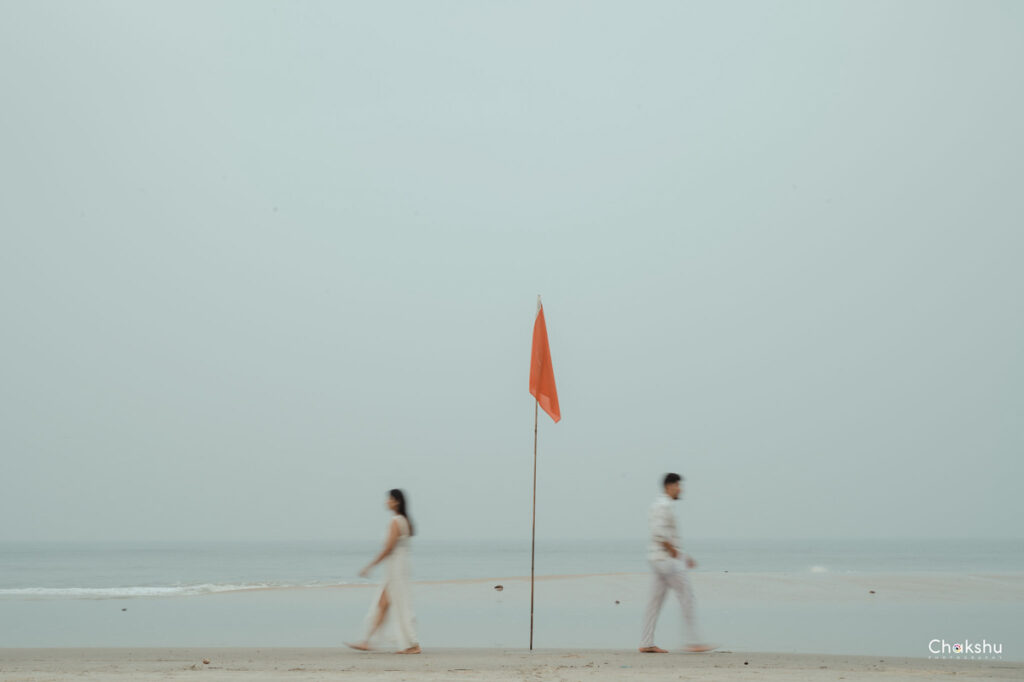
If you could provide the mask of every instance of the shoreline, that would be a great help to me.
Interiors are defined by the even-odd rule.
[[[1003,660],[1022,661],[1020,607],[1024,602],[1024,574],[759,574],[694,572],[692,579],[697,598],[698,622],[705,638],[732,650],[788,653],[807,652],[847,656],[928,657],[932,638],[954,642],[987,640],[1002,647]],[[374,583],[336,587],[254,589],[183,596],[77,599],[50,598],[0,599],[0,647],[140,648],[235,647],[334,647],[361,634]],[[535,644],[559,650],[621,650],[637,642],[651,584],[647,574],[599,574],[586,576],[541,576],[536,583]],[[430,650],[447,647],[501,650],[526,646],[530,623],[530,586],[528,577],[452,580],[415,586],[414,603],[422,645]],[[658,624],[658,643],[668,649],[689,639],[675,602],[667,602]]]
[[[726,650],[700,654],[641,654],[632,650],[568,649],[427,648],[422,655],[404,656],[376,652],[364,653],[340,647],[304,648],[276,647],[193,647],[185,648],[0,648],[0,674],[6,680],[154,680],[192,679],[200,673],[204,679],[265,681],[277,679],[340,678],[390,681],[414,678],[431,682],[454,679],[511,681],[549,676],[561,680],[611,681],[636,676],[652,679],[730,680],[737,679],[780,680],[893,680],[955,675],[958,680],[1017,679],[1024,677],[1024,662],[1000,660],[961,660],[832,654],[749,652]]]
[[[962,587],[965,581],[1002,581],[1018,588],[1024,581],[1024,571],[841,571],[707,571],[696,569],[689,572],[691,580],[702,583],[717,583],[755,580],[770,583],[790,584],[800,580],[806,583],[835,581],[867,585],[872,583],[896,585],[903,589],[927,582],[933,583],[931,588]],[[260,584],[230,586],[224,584],[222,589],[201,590],[205,586],[218,587],[214,584],[131,586],[122,588],[94,587],[66,587],[12,588],[0,589],[0,602],[8,600],[63,599],[101,600],[106,599],[139,599],[208,596],[212,595],[271,591],[348,589],[376,587],[380,582],[371,579],[360,582],[348,582],[274,585]],[[530,575],[507,575],[482,577],[413,579],[410,583],[423,586],[469,585],[510,582],[529,582]],[[600,578],[647,577],[650,572],[638,571],[547,574],[534,576],[536,582],[562,581]],[[126,589],[124,594],[97,594],[49,593],[45,590],[62,591],[67,590],[100,591]],[[177,593],[131,594],[131,590],[196,590]],[[985,588],[989,585],[973,584],[973,588]]]

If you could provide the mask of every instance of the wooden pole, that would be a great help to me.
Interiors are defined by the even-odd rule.
[[[536,517],[536,487],[537,465],[537,443],[538,421],[538,409],[539,401],[535,401],[535,428],[533,476],[533,506],[531,540],[531,580],[530,603],[530,629],[529,648],[532,652],[533,646],[534,612],[534,581],[535,559],[535,539]]]

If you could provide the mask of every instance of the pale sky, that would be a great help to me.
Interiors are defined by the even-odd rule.
[[[529,538],[533,415],[527,384],[535,296],[543,294],[563,422],[539,424],[538,539],[642,537],[661,474],[676,470],[688,479],[679,512],[685,538],[1020,537],[1024,467],[1024,319],[1024,191],[1024,5],[1018,2],[33,2],[0,2],[0,463],[0,540],[371,539],[382,535],[386,489],[405,487],[422,537],[464,540]]]

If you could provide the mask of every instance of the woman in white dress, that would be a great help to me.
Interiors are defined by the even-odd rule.
[[[399,650],[395,653],[408,654],[417,654],[421,653],[415,630],[415,617],[412,611],[409,544],[413,529],[408,513],[407,503],[403,490],[391,489],[388,495],[387,505],[394,515],[389,525],[388,535],[383,548],[376,558],[361,571],[359,576],[368,577],[373,566],[385,562],[385,578],[372,604],[368,618],[368,631],[362,642],[348,645],[353,648],[366,651],[371,650],[370,640],[390,618],[393,622],[393,633],[398,642]]]

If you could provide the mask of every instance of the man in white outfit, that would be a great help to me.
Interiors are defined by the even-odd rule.
[[[655,626],[668,589],[675,591],[679,600],[692,642],[685,650],[692,652],[709,651],[715,647],[700,642],[694,614],[694,596],[685,570],[695,568],[697,564],[691,557],[682,553],[672,503],[680,498],[682,477],[674,473],[669,473],[663,478],[664,491],[650,506],[649,517],[651,539],[647,555],[653,570],[652,592],[647,607],[639,651],[645,653],[668,653],[654,644]]]

